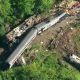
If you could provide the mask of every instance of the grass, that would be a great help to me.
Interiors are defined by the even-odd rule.
[[[61,59],[61,56],[60,58],[58,54],[60,53],[57,53],[54,51],[45,50],[47,49],[42,46],[43,45],[35,44],[37,45],[32,45],[34,46],[30,49],[30,53],[34,53],[35,52],[36,56],[35,60],[30,64],[25,66],[17,67],[13,68],[3,72],[0,72],[0,78],[1,78],[0,80],[80,80],[80,75],[78,71]],[[37,53],[36,51],[37,49],[38,51]]]

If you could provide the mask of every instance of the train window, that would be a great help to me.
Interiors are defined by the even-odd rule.
[[[46,20],[46,23],[50,22],[50,20]]]
[[[73,56],[73,54],[70,54],[70,56]]]
[[[76,58],[78,60],[80,60],[80,59]]]
[[[28,24],[25,25],[28,27]]]
[[[42,28],[41,31],[42,33],[44,30],[44,28]]]

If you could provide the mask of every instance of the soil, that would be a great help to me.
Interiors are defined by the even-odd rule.
[[[48,45],[52,45],[55,43],[52,44],[49,44],[52,39],[54,42],[54,38],[56,41],[55,42],[56,48],[58,52],[59,50],[59,54],[60,52],[63,57],[66,53],[68,54],[72,53],[77,55],[80,56],[80,52],[78,51],[77,50],[77,46],[75,44],[74,40],[74,36],[77,36],[74,34],[77,34],[77,32],[80,32],[80,29],[78,28],[73,28],[69,25],[71,25],[71,23],[75,23],[76,17],[77,16],[69,16],[67,17],[63,20],[50,28],[42,33],[43,34],[38,35],[35,39],[32,44],[42,44],[44,47]],[[53,47],[55,46],[51,46]]]
[[[50,40],[54,38],[55,36],[55,34],[56,36],[58,32],[59,33],[61,29],[62,27],[62,29],[66,28],[69,24],[75,22],[75,18],[77,17],[74,16],[69,16],[67,17],[63,20],[50,28],[42,33],[36,37],[32,44],[41,44],[43,41],[43,44],[44,46],[48,44]]]
[[[66,52],[67,53],[75,53],[76,54],[77,53],[75,45],[74,40],[73,38],[75,34],[76,34],[78,30],[74,28],[72,29],[68,29],[62,33],[64,34],[62,35],[61,35],[58,41],[58,45],[57,48],[62,50]]]
[[[73,43],[73,38],[77,31],[80,31],[77,29],[73,28],[70,26],[72,22],[73,23],[74,23],[76,18],[76,16],[69,16],[67,17],[63,20],[58,23],[50,28],[39,35],[34,39],[36,40],[33,40],[32,44],[35,45],[36,44],[40,44],[45,47],[47,47],[48,50],[48,45],[52,46],[51,45],[52,45],[53,49],[54,49],[54,45],[53,47],[54,41],[55,39],[55,45],[56,45],[55,49],[57,53],[58,51],[57,55],[58,53],[59,57],[63,59],[62,57],[67,53],[73,53],[77,54],[77,53],[74,42]],[[52,39],[53,43],[53,44],[50,44],[49,44]]]

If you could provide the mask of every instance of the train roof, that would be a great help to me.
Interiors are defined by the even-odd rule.
[[[42,22],[40,23],[34,27],[39,28],[45,25],[47,23],[44,22]]]
[[[12,66],[16,60],[17,59],[19,58],[25,49],[25,47],[26,49],[32,40],[34,36],[35,38],[37,31],[36,29],[32,29],[24,39],[20,44],[14,51],[6,61],[7,62],[9,62],[10,66]]]

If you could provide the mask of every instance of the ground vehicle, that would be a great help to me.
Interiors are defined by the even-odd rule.
[[[80,64],[80,58],[74,54],[72,54],[68,55],[68,57],[69,61],[73,63],[77,63]]]
[[[66,62],[67,62],[80,71],[80,59],[77,55],[73,54],[69,54],[63,57]]]

